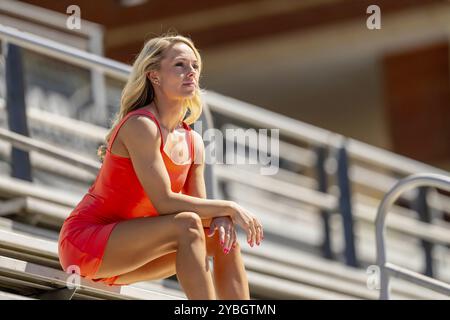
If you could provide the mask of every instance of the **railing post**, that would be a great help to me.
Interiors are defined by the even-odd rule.
[[[95,113],[98,116],[97,121],[103,126],[108,124],[108,120],[110,115],[109,112],[107,100],[107,94],[106,81],[105,76],[103,71],[94,69],[90,69],[91,87],[91,94],[93,98],[94,104],[94,108],[97,109]],[[101,34],[97,33],[91,33],[89,40],[89,51],[100,56],[103,56],[103,31]]]
[[[358,267],[354,239],[354,229],[352,212],[351,193],[351,188],[348,173],[348,159],[345,141],[345,139],[342,144],[338,149],[337,160],[337,177],[339,189],[339,208],[342,216],[345,244],[345,260],[347,265],[355,267]]]
[[[390,295],[389,281],[391,272],[394,271],[392,276],[407,275],[407,280],[411,281],[428,288],[446,294],[450,294],[450,286],[441,281],[413,272],[413,275],[405,273],[405,271],[399,270],[397,266],[390,264],[388,268],[386,256],[385,243],[385,224],[386,216],[390,208],[402,194],[416,187],[420,189],[433,187],[440,188],[450,192],[450,178],[444,175],[430,174],[415,174],[402,179],[395,184],[384,196],[378,208],[375,223],[376,248],[377,252],[377,264],[380,269],[380,299],[389,299]],[[419,194],[419,198],[423,196],[426,200],[426,191]]]
[[[6,66],[5,70],[6,86],[6,107],[8,122],[8,126],[10,130],[25,136],[29,136],[29,132],[27,122],[25,100],[25,92],[23,75],[22,52],[21,48],[13,44],[6,44]],[[17,178],[29,181],[32,181],[32,171],[28,152],[12,147],[11,152],[11,176]]]
[[[327,174],[325,170],[325,162],[327,153],[327,149],[322,146],[318,146],[315,151],[316,153],[316,170],[318,186],[318,191],[326,193],[328,188]],[[331,246],[331,232],[329,223],[330,211],[323,209],[321,211],[321,216],[323,225],[323,241],[321,246],[323,256],[328,259],[334,259],[334,257]]]
[[[418,191],[416,199],[414,203],[415,210],[417,211],[420,220],[427,223],[431,223],[431,218],[427,201],[428,187],[419,187],[417,191]],[[433,243],[429,241],[425,240],[421,240],[422,246],[423,246],[425,266],[424,267],[424,274],[430,277],[433,277],[433,260],[432,255],[433,247]]]

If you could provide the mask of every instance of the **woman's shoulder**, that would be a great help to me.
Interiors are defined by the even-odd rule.
[[[134,140],[138,140],[150,138],[158,138],[159,134],[159,130],[157,125],[155,121],[150,117],[140,114],[134,114],[129,117],[122,126],[121,131],[121,136],[125,138],[125,140],[129,139]]]

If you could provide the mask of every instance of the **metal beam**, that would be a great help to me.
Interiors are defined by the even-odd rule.
[[[11,131],[24,136],[29,136],[27,121],[25,101],[25,86],[23,73],[22,50],[20,47],[10,43],[6,43],[6,98],[8,125]],[[25,150],[13,147],[11,154],[11,176],[23,180],[32,181],[32,170],[30,162],[29,153]]]

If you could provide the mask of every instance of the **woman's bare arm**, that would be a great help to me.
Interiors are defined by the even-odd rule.
[[[194,162],[191,166],[185,184],[183,188],[183,193],[195,197],[206,199],[207,195],[204,177],[205,164],[205,160],[204,143],[201,136],[196,132],[192,130],[192,134],[194,146],[194,151],[195,157]],[[212,218],[203,218],[202,221],[204,227],[209,227],[212,220]]]
[[[151,200],[155,208],[160,215],[173,214],[184,211],[189,211],[197,213],[203,219],[212,218],[218,216],[233,215],[234,211],[233,206],[233,202],[224,200],[213,200],[172,192],[170,184],[170,179],[160,152],[161,137],[156,123],[144,116],[132,116],[126,121],[122,127],[122,139],[127,149],[137,176],[147,195]],[[197,167],[194,174],[199,175],[201,168]]]

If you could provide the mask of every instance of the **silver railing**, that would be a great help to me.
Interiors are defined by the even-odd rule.
[[[125,82],[131,71],[131,66],[91,53],[66,45],[29,33],[20,31],[18,29],[6,26],[0,24],[0,39],[6,43],[11,43],[16,45],[68,63],[82,67],[91,69],[103,72]]]
[[[391,263],[387,262],[385,242],[385,222],[388,211],[401,194],[411,189],[424,186],[438,188],[450,191],[450,177],[441,175],[431,174],[416,174],[400,180],[384,197],[378,209],[376,220],[377,263],[380,273],[380,299],[386,300],[389,299],[390,293],[389,285],[391,276],[395,276],[433,290],[450,296],[450,284],[425,276],[421,274]],[[450,246],[450,239],[447,239],[445,244]]]
[[[103,44],[103,26],[86,20],[81,21],[81,27],[78,29],[69,29],[66,24],[68,16],[65,12],[60,12],[43,8],[38,6],[15,0],[2,0],[0,3],[0,20],[4,25],[8,25],[38,35],[44,35],[51,34],[54,41],[59,41],[68,45],[72,45],[98,55],[103,55],[104,51]],[[92,69],[90,73],[91,82],[90,91],[97,113],[101,118],[106,119],[108,113],[106,95],[106,85],[104,77],[101,72]]]
[[[81,168],[94,174],[98,172],[100,165],[97,161],[92,160],[75,153],[71,152],[41,141],[36,141],[36,139],[24,136],[3,128],[0,128],[0,140],[6,141],[15,147],[22,150],[39,152],[40,153],[65,162],[77,167]]]
[[[204,99],[212,111],[225,115],[247,121],[255,126],[271,127],[280,129],[280,134],[298,141],[307,142],[313,145],[334,146],[339,146],[341,139],[345,139],[347,143],[347,149],[350,155],[357,159],[406,174],[420,173],[424,171],[439,174],[448,174],[448,172],[394,153],[350,138],[346,138],[333,132],[313,126],[277,113],[207,90]],[[131,71],[131,66],[68,46],[9,27],[0,24],[0,39],[63,61],[87,68],[99,70],[120,80],[126,81]]]

